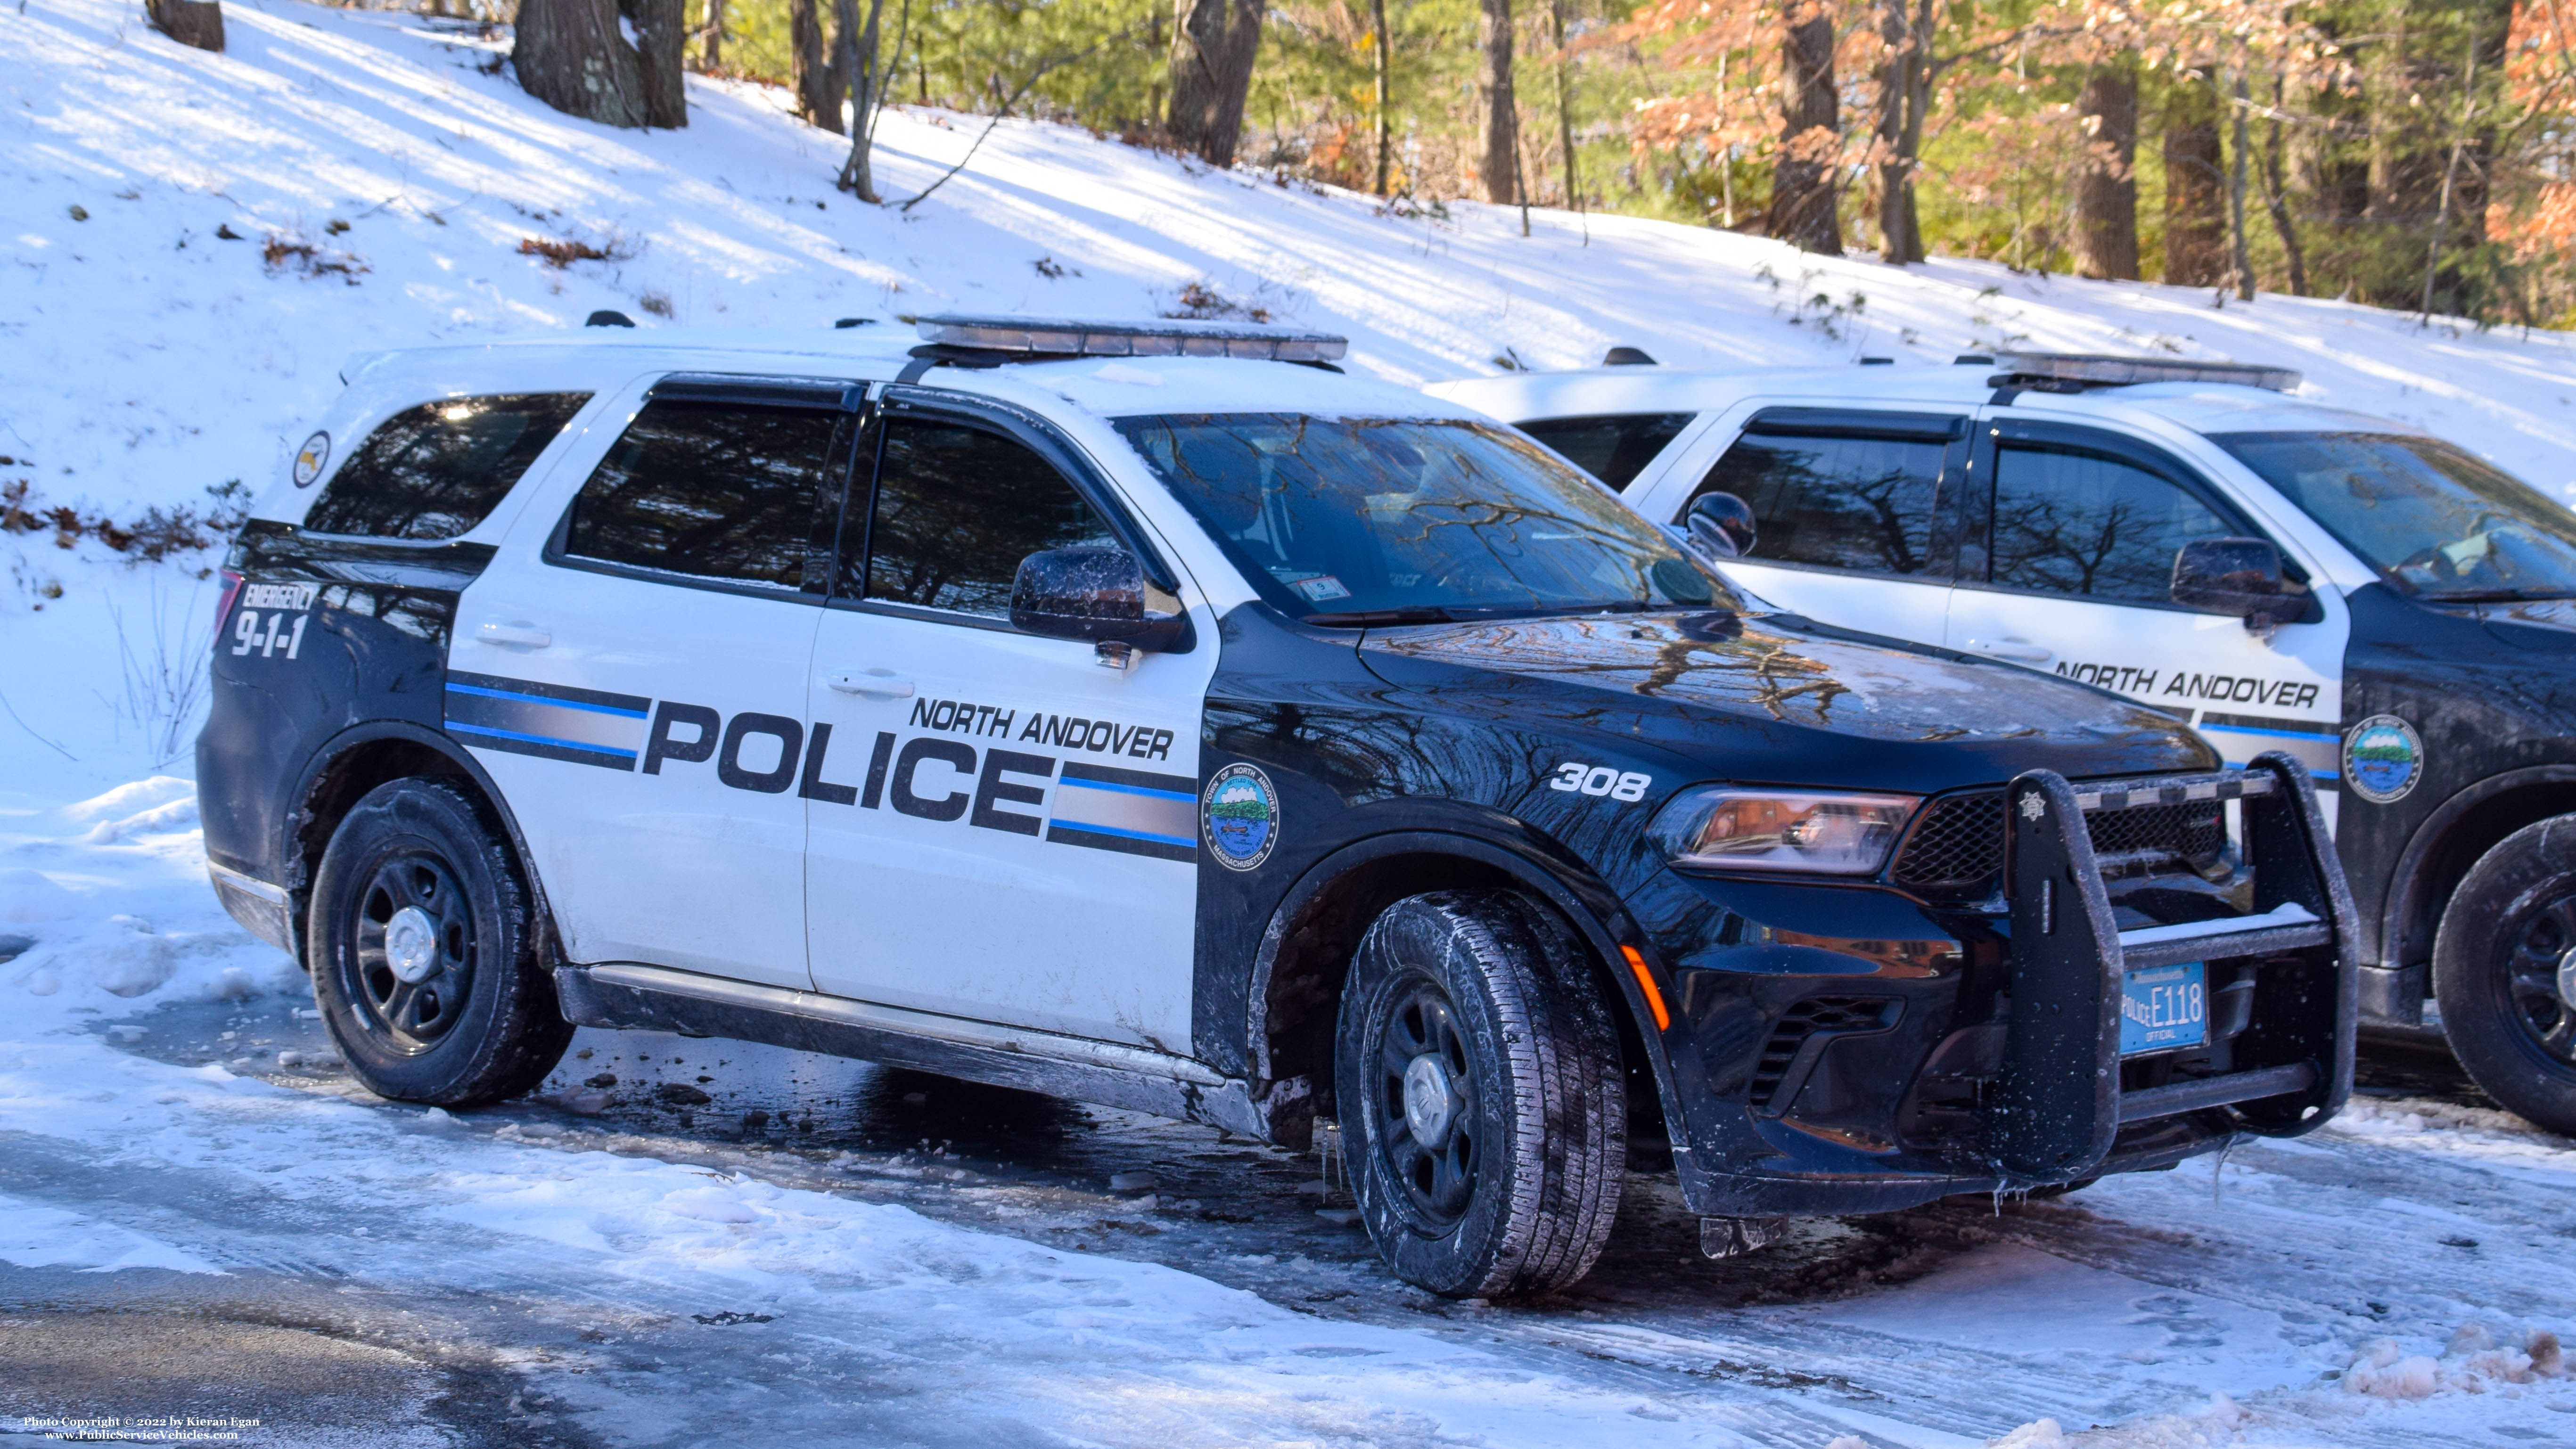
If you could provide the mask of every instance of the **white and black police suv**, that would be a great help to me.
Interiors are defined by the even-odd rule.
[[[1600,369],[1442,384],[1431,390],[1510,420],[1616,487],[1647,517],[1742,549],[1720,568],[1748,590],[1815,618],[2014,662],[2112,690],[2190,722],[2232,761],[2277,749],[2308,768],[2355,890],[2363,1027],[2419,1034],[2432,1016],[2473,1078],[2501,1102],[2553,1131],[2576,1133],[2576,596],[2576,515],[2467,451],[2409,426],[2297,401],[2298,373],[2271,367],[2057,354],[1966,355],[1953,367],[1714,373],[1663,369],[1622,348]]]
[[[325,1019],[361,1081],[390,1098],[465,1105],[528,1090],[554,1066],[575,1023],[760,1040],[1166,1114],[1292,1145],[1337,1118],[1368,1230],[1399,1275],[1449,1295],[1528,1294],[1584,1275],[1610,1230],[1633,1136],[1676,1174],[1714,1252],[1758,1241],[1769,1217],[1894,1209],[1963,1190],[2054,1186],[2318,1125],[2346,1098],[2353,1028],[2349,910],[2305,773],[2278,753],[2233,770],[2182,723],[2091,688],[1766,612],[1554,454],[1458,405],[1336,374],[1341,340],[1263,328],[933,317],[919,347],[879,326],[757,337],[622,330],[368,359],[235,545],[199,775],[215,883],[239,919],[308,962]]]

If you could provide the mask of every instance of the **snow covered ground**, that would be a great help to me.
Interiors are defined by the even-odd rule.
[[[213,600],[203,555],[145,568],[40,534],[0,536],[0,1415],[151,1414],[231,1404],[277,1443],[1670,1444],[1795,1446],[2358,1444],[2576,1442],[2576,1386],[2539,1335],[2576,1329],[2576,1144],[2425,1096],[2368,1099],[2324,1133],[2046,1201],[1804,1225],[1782,1248],[1726,1265],[1697,1261],[1679,1205],[1641,1176],[1603,1268],[1568,1300],[1528,1309],[1443,1304],[1389,1283],[1314,1162],[1187,1128],[739,1045],[590,1032],[542,1099],[457,1117],[367,1099],[331,1063],[291,965],[232,926],[207,892],[185,752]],[[836,140],[792,123],[775,91],[695,82],[685,133],[610,133],[552,114],[481,68],[502,46],[453,25],[271,0],[229,6],[229,53],[184,51],[108,0],[32,0],[0,18],[0,484],[121,517],[275,479],[350,351],[569,326],[598,306],[699,325],[799,325],[954,308],[1150,315],[1204,292],[1352,337],[1354,365],[1399,381],[1587,361],[1624,342],[1679,364],[1768,366],[1889,355],[1911,365],[2009,341],[2094,351],[2156,347],[2301,366],[2323,399],[2423,422],[2564,495],[2576,491],[2576,355],[2563,335],[2476,334],[2335,304],[2027,277],[1976,264],[1819,263],[1754,238],[1618,219],[1454,206],[1446,218],[1386,216],[1370,200],[1195,167],[1056,127],[1005,123],[946,188],[906,215],[833,193]],[[964,154],[981,122],[923,112],[889,117],[878,168],[890,196],[909,197]],[[518,246],[570,238],[613,254],[558,270]]]

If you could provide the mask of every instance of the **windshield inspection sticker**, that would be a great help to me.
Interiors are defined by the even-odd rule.
[[[2382,714],[2363,719],[2345,735],[2342,752],[2343,782],[2355,793],[2371,803],[2391,803],[2405,796],[2420,779],[2425,754],[2420,736],[2408,722],[2396,716]]]
[[[1275,789],[1269,777],[1257,766],[1240,763],[1223,767],[1212,776],[1202,795],[1203,828],[1211,853],[1218,863],[1231,870],[1248,871],[1262,864],[1276,842],[1280,813]]]

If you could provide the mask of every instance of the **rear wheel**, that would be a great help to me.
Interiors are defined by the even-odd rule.
[[[2469,870],[2445,911],[2434,943],[2433,984],[2445,1032],[2465,1071],[2498,1102],[2550,1131],[2576,1136],[2576,814],[2527,826],[2495,846]]]
[[[532,938],[528,891],[508,846],[483,805],[457,786],[434,779],[404,779],[382,785],[362,798],[336,829],[316,874],[310,934],[317,1002],[354,1075],[379,1096],[449,1106],[472,1105],[522,1094],[546,1078],[568,1045],[575,1028],[564,1019]]]
[[[1600,1254],[1616,1213],[1625,1156],[1625,1092],[1615,1028],[1578,948],[1548,910],[1519,893],[1487,890],[1431,893],[1396,902],[1375,921],[1354,958],[1337,1029],[1335,1091],[1350,1150],[1355,1196],[1376,1246],[1400,1278],[1448,1296],[1521,1296],[1561,1289],[1581,1279]]]

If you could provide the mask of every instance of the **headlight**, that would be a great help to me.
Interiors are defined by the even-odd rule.
[[[1684,791],[1659,811],[1648,832],[1674,864],[1732,869],[1851,875],[1872,875],[1884,864],[1921,797],[1706,787]]]

